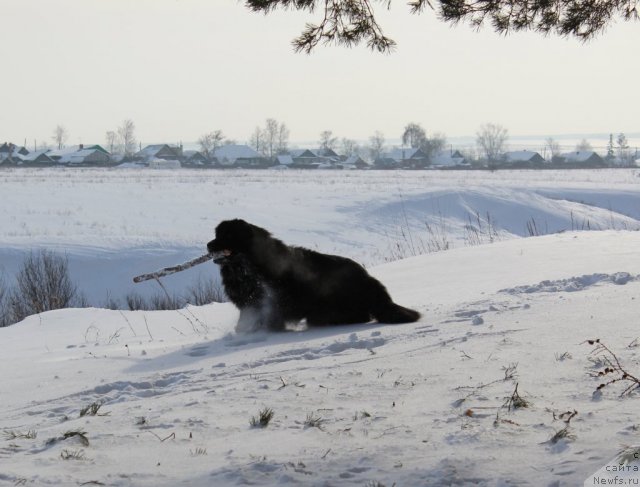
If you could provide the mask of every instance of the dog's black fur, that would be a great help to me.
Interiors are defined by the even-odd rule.
[[[216,254],[215,262],[220,265],[222,280],[228,297],[241,311],[237,329],[241,331],[251,331],[262,328],[283,330],[286,324],[306,319],[308,325],[322,325],[364,323],[373,319],[386,323],[405,323],[417,321],[420,316],[419,312],[400,306],[393,302],[386,289],[379,281],[369,275],[362,266],[347,258],[319,253],[305,248],[288,246],[264,229],[241,220],[222,221],[216,228],[216,238],[207,244],[208,251]]]

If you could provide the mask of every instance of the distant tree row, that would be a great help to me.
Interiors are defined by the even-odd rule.
[[[262,126],[257,126],[246,143],[267,159],[273,159],[279,155],[289,153],[289,143],[290,131],[285,123],[269,117]],[[381,157],[385,150],[386,138],[380,130],[368,138],[368,143],[362,146],[356,140],[345,137],[339,138],[330,130],[324,130],[319,135],[317,148],[323,150],[332,150],[348,157],[356,154],[368,158],[373,161]],[[508,130],[502,125],[495,123],[487,123],[480,126],[476,134],[476,148],[463,151],[468,159],[478,159],[489,163],[500,161],[506,150],[509,137]],[[410,122],[404,128],[400,138],[404,147],[419,149],[430,159],[445,149],[448,140],[444,134],[436,132],[429,135],[420,123]],[[137,148],[134,121],[126,118],[118,128],[106,132],[106,148],[110,153],[129,156],[135,153]],[[609,161],[616,159],[623,163],[631,163],[634,156],[624,133],[619,133],[615,139],[613,134],[610,135],[605,159]],[[203,155],[208,158],[221,146],[237,142],[225,136],[222,130],[218,129],[201,135],[197,142]],[[64,125],[59,124],[55,127],[52,137],[56,147],[62,149],[70,135]],[[559,157],[562,149],[558,141],[550,137],[545,140],[544,149],[549,151],[552,162]],[[584,138],[575,147],[575,151],[593,151],[593,146]]]

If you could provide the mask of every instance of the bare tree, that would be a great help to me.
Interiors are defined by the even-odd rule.
[[[446,138],[443,134],[435,133],[433,136],[429,137],[424,129],[420,124],[413,122],[406,125],[402,135],[403,145],[407,145],[413,148],[420,148],[429,160],[440,151],[442,151],[446,144]]]
[[[631,151],[626,137],[624,133],[620,133],[616,139],[616,143],[619,161],[624,165],[630,165],[632,161]]]
[[[335,149],[338,141],[337,137],[333,136],[333,132],[330,130],[326,130],[320,133],[320,149],[324,151],[331,150]]]
[[[419,123],[411,122],[405,126],[402,136],[402,143],[404,146],[408,146],[412,148],[419,148],[420,146],[426,138],[426,132]]]
[[[212,157],[217,148],[223,145],[224,140],[224,136],[222,130],[216,130],[202,135],[198,140],[202,153],[207,158]]]
[[[122,124],[117,130],[118,140],[122,151],[125,156],[131,155],[135,152],[136,146],[135,131],[135,127],[134,123],[131,119],[127,119],[122,122]]]
[[[276,120],[272,118],[268,118],[265,122],[265,127],[256,127],[250,139],[250,145],[264,156],[272,160],[276,155],[288,152],[287,151],[289,136],[289,131],[284,123],[280,123]]]
[[[445,135],[441,133],[435,133],[431,136],[426,138],[421,147],[422,150],[426,155],[430,161],[434,156],[443,151],[447,143],[447,140]]]
[[[605,158],[609,161],[611,161],[615,158],[614,147],[613,134],[610,134],[609,139],[609,141],[607,145],[607,153]]]
[[[107,131],[106,134],[106,143],[110,153],[114,153],[114,151],[116,147],[117,139],[117,135],[115,131]]]
[[[256,127],[250,139],[249,144],[252,147],[259,153],[264,154],[264,137],[262,129],[260,127]]]
[[[347,138],[342,138],[341,143],[341,147],[342,155],[347,156],[345,157],[350,157],[358,152],[359,148],[358,144],[355,140]]]
[[[284,123],[280,123],[278,130],[277,149],[277,154],[283,154],[288,152],[288,146],[290,133],[288,128]]]
[[[62,149],[67,140],[69,135],[67,129],[62,125],[57,125],[52,136],[52,138],[57,146],[58,149]]]
[[[372,161],[374,161],[380,157],[381,157],[385,142],[384,134],[380,131],[376,131],[373,136],[369,137],[369,150],[370,156]]]
[[[412,14],[418,14],[428,7],[435,11],[437,17],[446,23],[455,24],[465,22],[476,28],[488,23],[497,33],[506,34],[513,31],[530,30],[543,34],[556,33],[562,36],[574,36],[582,40],[591,39],[619,17],[627,21],[638,20],[638,0],[579,0],[575,1],[559,0],[524,0],[520,1],[504,0],[483,1],[469,0],[410,0],[408,4]],[[396,42],[386,36],[377,21],[372,0],[245,0],[246,7],[253,11],[268,13],[278,8],[311,11],[320,10],[319,23],[308,23],[302,33],[292,43],[296,51],[311,52],[318,44],[338,43],[349,47],[365,42],[370,49],[386,53],[394,49]],[[389,8],[392,0],[385,0],[380,2]]]
[[[476,143],[482,156],[490,163],[499,161],[505,149],[505,145],[508,138],[508,130],[499,124],[488,123],[481,126],[479,130],[476,134]]]
[[[593,150],[592,146],[584,137],[576,146],[576,151],[582,152],[580,151],[588,152]]]
[[[263,136],[264,146],[264,152],[265,156],[271,159],[275,156],[277,152],[279,129],[279,125],[277,121],[272,118],[268,118],[265,123],[265,126],[262,132]]]
[[[561,148],[559,143],[552,137],[548,137],[545,141],[545,148],[549,150],[550,154],[550,161],[555,162],[559,156],[561,152]]]

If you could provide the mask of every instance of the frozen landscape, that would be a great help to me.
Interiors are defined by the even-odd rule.
[[[621,452],[635,468],[640,440],[639,399],[632,378],[640,376],[640,329],[637,322],[640,285],[640,179],[638,170],[533,171],[240,171],[64,170],[1,170],[0,267],[8,284],[30,248],[55,250],[67,256],[72,277],[94,307],[47,312],[0,330],[5,374],[0,384],[0,485],[216,486],[221,485],[400,485],[563,486],[600,485],[597,480],[629,476],[627,485],[638,485],[640,472],[602,471],[596,479],[589,477],[606,465],[618,465]],[[237,335],[233,331],[238,312],[229,302],[171,311],[101,310],[106,298],[120,300],[129,292],[156,293],[157,283],[132,284],[131,277],[201,255],[219,220],[239,217],[264,227],[287,243],[347,256],[361,263],[387,286],[395,301],[423,313],[419,322],[405,325],[365,324],[274,334]],[[172,292],[181,292],[192,280],[217,274],[210,263],[162,280]],[[269,407],[275,415],[265,428],[249,424]],[[598,390],[599,385],[615,378],[623,379]]]

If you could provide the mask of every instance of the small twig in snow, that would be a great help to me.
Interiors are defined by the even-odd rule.
[[[163,442],[169,439],[175,439],[175,433],[171,433],[171,434],[164,438],[162,438],[158,435],[152,431],[148,430],[144,430],[147,432],[153,435],[161,442]]]
[[[130,322],[122,311],[123,310],[119,310],[120,313],[123,318],[128,325],[132,332],[134,337],[138,336],[137,335]]]
[[[150,338],[152,341],[154,340],[149,328],[146,316],[147,315],[143,315],[143,316],[145,323],[146,328]]]

